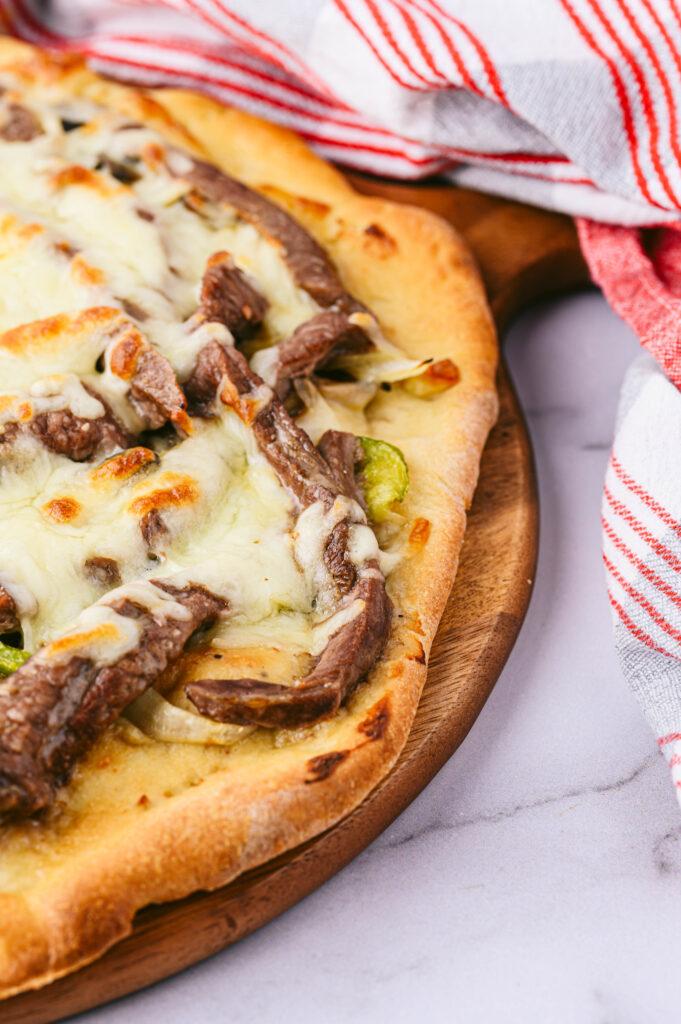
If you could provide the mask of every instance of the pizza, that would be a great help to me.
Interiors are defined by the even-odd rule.
[[[328,828],[356,807],[389,771],[406,740],[424,682],[429,650],[451,587],[485,439],[496,415],[494,329],[476,269],[458,236],[443,222],[422,210],[361,196],[289,132],[185,90],[144,91],[97,77],[76,57],[50,55],[5,38],[0,54],[0,638],[0,995],[36,988],[96,958],[128,933],[138,908],[218,886]]]

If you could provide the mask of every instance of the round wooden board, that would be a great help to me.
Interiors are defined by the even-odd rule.
[[[532,455],[521,412],[503,365],[499,370],[500,416],[485,448],[477,491],[471,509],[457,577],[434,644],[426,686],[409,739],[394,769],[359,808],[327,832],[212,893],[199,893],[176,903],[147,908],[136,916],[132,934],[95,963],[43,989],[4,1001],[0,1014],[3,1024],[45,1024],[130,993],[204,959],[260,927],[318,887],[349,862],[391,823],[426,785],[464,739],[494,686],[516,637],[529,602],[536,558],[538,514]],[[473,192],[435,185],[405,186],[352,176],[353,184],[361,190],[427,206],[449,219],[463,234],[478,258],[499,329],[531,299],[587,281],[572,225],[569,219]]]

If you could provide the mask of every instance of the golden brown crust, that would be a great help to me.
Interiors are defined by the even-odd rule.
[[[130,931],[134,911],[149,903],[179,898],[199,888],[212,889],[326,829],[354,808],[392,767],[406,739],[425,678],[427,656],[453,580],[484,441],[497,413],[493,382],[497,343],[478,275],[460,239],[443,222],[421,210],[358,196],[337,172],[311,153],[295,135],[200,96],[177,90],[157,91],[153,99],[137,90],[104,81],[76,62],[58,66],[21,43],[4,39],[0,48],[0,67],[23,65],[24,74],[51,78],[66,95],[86,95],[152,124],[174,141],[192,147],[249,184],[264,190],[293,213],[330,252],[348,289],[377,314],[387,336],[414,357],[451,358],[460,371],[460,382],[427,405],[394,389],[373,401],[368,421],[369,432],[400,445],[410,466],[411,488],[402,511],[409,523],[408,556],[389,579],[389,591],[399,613],[384,657],[337,718],[305,732],[298,740],[276,747],[271,737],[256,737],[227,754],[205,779],[194,779],[189,756],[185,788],[168,796],[158,778],[137,779],[137,753],[112,735],[98,744],[61,798],[71,804],[63,825],[39,840],[64,852],[46,855],[40,879],[27,854],[27,882],[18,880],[15,893],[0,894],[0,996],[41,986],[95,958]],[[121,810],[114,791],[136,792],[141,791],[136,805]],[[156,756],[161,778],[164,751]],[[117,770],[115,788],[106,773]]]

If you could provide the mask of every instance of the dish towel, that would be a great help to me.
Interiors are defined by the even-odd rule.
[[[680,0],[338,0],[47,0],[0,0],[0,17],[6,31],[45,47],[83,50],[97,70],[142,84],[188,86],[297,130],[325,157],[346,166],[385,176],[412,179],[438,173],[457,183],[575,215],[582,247],[593,276],[616,311],[629,322],[649,353],[637,360],[625,380],[603,499],[604,558],[617,647],[623,670],[666,756],[681,800],[681,394],[681,41]]]

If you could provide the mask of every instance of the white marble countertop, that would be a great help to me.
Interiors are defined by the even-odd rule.
[[[640,1024],[669,1017],[676,1000],[678,966],[675,946],[681,918],[681,817],[663,758],[618,670],[611,643],[610,620],[600,558],[600,494],[620,381],[638,343],[597,294],[592,292],[543,305],[516,323],[505,342],[506,357],[530,425],[540,482],[541,542],[535,590],[524,627],[494,692],[463,745],[409,809],[355,861],[317,892],[250,938],[174,978],[78,1018],[86,1024],[182,1024],[207,1021],[314,1024],[433,1021],[496,1024]]]

